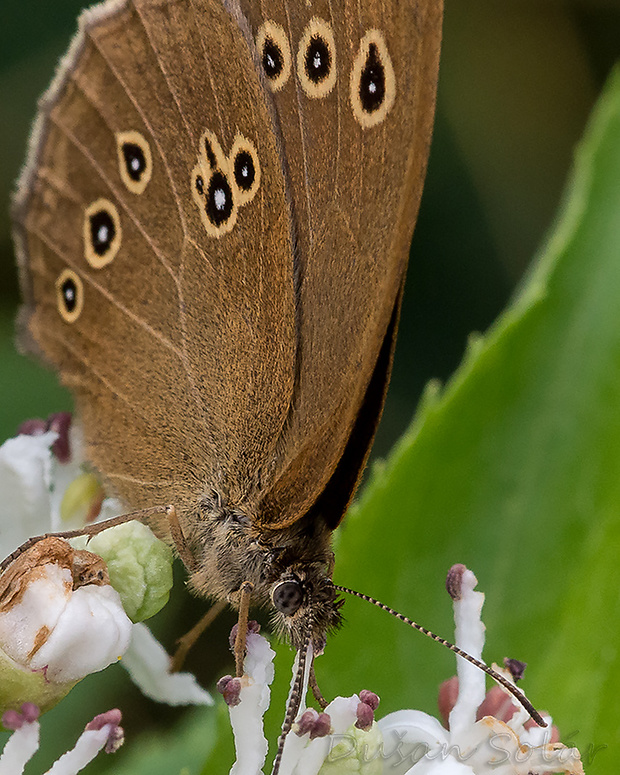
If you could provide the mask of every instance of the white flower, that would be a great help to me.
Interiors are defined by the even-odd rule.
[[[307,689],[313,650],[310,646],[306,661],[302,692],[302,700],[296,723],[286,739],[278,775],[309,775],[356,772],[360,775],[382,775],[377,765],[381,740],[376,723],[368,719],[368,730],[355,727],[360,718],[360,707],[370,711],[369,706],[356,695],[349,697],[338,697],[329,704],[323,713],[305,709],[304,699]],[[229,707],[229,713],[235,741],[236,759],[229,775],[259,775],[263,770],[268,748],[263,728],[263,715],[269,706],[270,686],[274,676],[273,665],[274,652],[265,638],[258,633],[258,625],[250,621],[246,642],[246,656],[244,662],[244,675],[238,679],[227,675],[219,681],[218,687]],[[299,661],[299,654],[294,664],[291,688],[294,683]],[[372,762],[363,762],[357,754],[361,751]],[[349,767],[353,760],[354,768]]]
[[[231,775],[256,775],[261,772],[266,758],[268,747],[263,728],[263,715],[269,706],[270,696],[270,686],[274,676],[273,660],[275,653],[265,638],[258,634],[258,627],[255,622],[250,622],[246,637],[246,656],[244,662],[244,675],[240,678],[226,676],[218,682],[218,690],[224,697],[229,708],[229,714],[235,742],[236,760],[230,772]]]
[[[213,705],[213,697],[197,683],[195,676],[186,672],[170,672],[170,657],[163,647],[143,623],[135,623],[132,628],[130,645],[121,662],[144,695],[158,702],[173,705]]]
[[[296,721],[286,740],[280,766],[279,775],[429,775],[542,775],[548,773],[583,774],[579,751],[555,741],[557,730],[551,726],[551,716],[544,715],[548,728],[538,727],[505,689],[495,686],[485,697],[485,673],[457,655],[458,688],[455,698],[448,700],[449,724],[447,729],[435,718],[419,710],[403,710],[393,713],[376,723],[372,717],[379,701],[375,694],[366,691],[348,698],[337,697],[322,713],[306,709],[303,701]],[[262,637],[254,633],[248,640],[248,655],[244,664],[245,674],[241,679],[228,676],[217,685],[230,707],[237,757],[232,773],[236,775],[257,775],[262,772],[267,746],[262,730],[262,716],[267,704],[249,699],[248,686],[264,692],[273,675],[269,669],[273,655]],[[477,582],[474,574],[463,566],[454,566],[448,578],[448,586],[453,596],[457,647],[481,661],[485,629],[480,617],[485,595],[474,590]],[[514,661],[508,661],[515,675],[524,666]],[[452,691],[456,688],[455,682],[446,682],[446,688]],[[503,671],[506,678],[513,675],[508,671]],[[307,688],[307,675],[303,695]]]
[[[20,699],[35,699],[44,710],[58,701],[75,681],[125,655],[122,663],[146,696],[171,704],[212,704],[211,696],[187,673],[170,673],[170,659],[145,626],[132,625],[123,612],[118,594],[111,586],[89,585],[70,590],[68,569],[46,565],[18,605],[0,613],[0,643],[6,653],[0,653],[0,672],[8,659],[29,670],[45,669],[45,678],[64,686],[63,692],[51,692],[28,677]],[[81,527],[88,521],[106,519],[123,512],[115,499],[105,499],[96,477],[85,469],[80,432],[66,412],[42,420],[24,422],[21,434],[0,446],[0,558],[7,556],[31,536]],[[143,524],[129,523],[105,531],[89,542],[80,538],[71,542],[75,549],[89,549],[103,556],[108,565],[110,578],[119,590],[126,613],[135,621],[152,616],[165,602],[172,582],[170,550],[158,541]],[[15,698],[22,689],[13,682],[10,697],[5,688],[9,685],[7,679],[0,681],[0,706],[15,707]],[[70,667],[62,654],[71,654]],[[7,574],[0,579],[0,593]],[[49,633],[41,645],[44,630]]]
[[[86,727],[73,749],[62,755],[44,775],[76,775],[104,749],[108,753],[115,752],[123,742],[123,731],[120,726],[121,712],[115,709],[95,717]],[[23,775],[25,766],[39,748],[39,711],[36,705],[25,703],[20,712],[8,711],[3,715],[2,722],[5,727],[13,731],[0,757],[0,775]]]
[[[583,770],[578,750],[552,741],[551,716],[544,716],[548,728],[532,725],[528,712],[510,703],[507,721],[488,715],[476,721],[477,713],[485,698],[485,673],[457,655],[458,695],[449,716],[449,729],[445,729],[436,719],[419,711],[405,710],[390,714],[378,723],[384,738],[384,771],[399,775],[487,775],[538,775],[553,772],[581,775]],[[454,566],[453,571],[457,577],[458,594],[454,599],[454,612],[456,628],[456,645],[477,659],[481,659],[484,640],[484,626],[480,617],[485,595],[474,591],[477,581],[473,573],[462,566]]]
[[[73,683],[93,672],[98,672],[117,660],[129,646],[131,623],[124,611],[118,593],[108,584],[90,584],[75,588],[71,570],[66,564],[58,564],[50,557],[43,560],[44,564],[28,566],[14,583],[22,585],[20,591],[5,603],[0,600],[0,648],[19,665],[32,671],[44,671],[46,679],[54,683]]]

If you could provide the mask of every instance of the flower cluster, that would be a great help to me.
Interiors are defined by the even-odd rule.
[[[119,659],[147,696],[171,704],[211,704],[211,698],[189,674],[171,672],[169,657],[142,622],[165,605],[172,581],[170,551],[142,524],[131,522],[109,529],[90,539],[45,538],[14,554],[0,578],[0,709],[5,727],[14,731],[0,758],[0,775],[19,775],[38,747],[39,714],[59,701],[77,681]],[[402,710],[375,721],[380,699],[371,691],[334,699],[321,713],[305,706],[313,653],[304,654],[306,667],[299,711],[280,753],[279,775],[505,775],[584,775],[578,750],[563,745],[549,715],[543,715],[548,727],[538,727],[505,689],[497,686],[485,693],[485,674],[458,655],[456,676],[441,687],[439,700],[444,723],[418,710]],[[25,424],[20,435],[0,446],[0,555],[7,556],[31,535],[71,528],[121,512],[118,504],[105,498],[97,478],[84,466],[79,435],[67,414]],[[255,626],[249,626],[243,677],[225,676],[217,685],[228,706],[238,756],[230,775],[259,775],[269,753],[262,720],[269,705],[274,652]],[[481,617],[484,594],[475,591],[476,577],[463,566],[453,566],[447,581],[453,601],[457,647],[481,661],[485,632]],[[119,710],[94,718],[73,748],[52,765],[48,775],[74,775],[101,750],[114,751],[122,741]],[[510,682],[520,679],[525,665],[508,659],[502,672]]]
[[[446,724],[419,710],[397,710],[376,723],[374,716],[379,700],[372,692],[363,691],[358,695],[333,700],[322,713],[302,707],[284,747],[278,775],[344,775],[349,772],[370,775],[543,775],[549,773],[584,775],[578,750],[561,745],[550,715],[543,714],[547,728],[538,727],[505,689],[497,686],[485,694],[485,673],[457,655],[457,678],[445,683],[440,692],[440,705]],[[262,773],[268,744],[262,734],[262,716],[268,704],[273,654],[263,637],[254,632],[248,637],[245,675],[240,679],[226,679],[223,685],[235,738],[237,761],[231,773]],[[453,600],[457,646],[480,660],[486,632],[480,616],[485,595],[474,590],[477,582],[473,573],[460,564],[451,570],[448,584]],[[511,680],[520,676],[525,665],[509,659],[503,674]],[[231,681],[239,684],[232,692]]]
[[[17,549],[32,536],[75,528],[122,513],[121,505],[105,497],[96,476],[84,465],[80,432],[64,412],[44,421],[25,422],[18,436],[0,445],[0,556],[11,560],[0,577],[0,712],[8,711],[7,725],[15,730],[4,753],[20,750],[24,756],[38,733],[38,720],[28,718],[28,708],[37,707],[37,714],[53,706],[80,680],[122,658],[122,662],[145,695],[167,704],[212,704],[212,698],[190,674],[172,672],[169,656],[142,622],[157,613],[167,601],[172,583],[172,552],[145,525],[131,521],[108,529],[91,538],[81,537],[68,541],[53,536],[34,542],[24,550]],[[0,773],[20,771],[8,765]],[[54,775],[66,770],[52,768]]]

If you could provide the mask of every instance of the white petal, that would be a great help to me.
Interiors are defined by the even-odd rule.
[[[553,721],[552,717],[546,714],[541,714],[543,718],[547,723],[548,727],[542,727],[535,725],[522,730],[519,734],[521,742],[525,743],[533,747],[548,744],[552,733],[552,729]],[[514,728],[510,722],[512,719],[507,723]],[[529,713],[527,720],[529,720]]]
[[[301,740],[306,743],[303,753],[298,754],[298,761],[293,771],[295,775],[317,775],[330,752],[338,743],[342,741],[342,737],[357,720],[357,707],[360,701],[357,695],[349,697],[337,697],[326,707],[324,712],[330,715],[332,734],[325,737],[309,740],[309,736],[305,735]],[[288,736],[292,741],[301,739],[292,733]]]
[[[35,721],[31,723],[25,723],[13,733],[7,742],[0,758],[0,775],[22,775],[25,766],[39,748],[39,723]]]
[[[423,759],[408,770],[406,775],[471,775],[475,772],[472,768],[452,757],[448,757],[444,759]],[[475,775],[482,775],[479,771]]]
[[[64,611],[47,640],[31,659],[30,666],[35,669],[47,667],[47,678],[59,683],[79,680],[89,674],[103,669],[120,658],[130,643],[131,623],[124,611],[118,594],[110,585],[100,586],[88,585],[74,591]]]
[[[107,743],[110,732],[111,725],[107,724],[98,730],[88,730],[82,733],[74,748],[61,756],[44,775],[75,775],[94,759]]]
[[[70,571],[50,563],[40,568],[40,577],[28,584],[20,601],[7,610],[0,614],[0,643],[6,653],[23,666],[32,665],[29,656],[33,650],[38,633],[42,630],[53,631],[61,618],[72,595],[72,580]],[[41,667],[48,663],[44,663],[35,667]]]
[[[378,725],[384,740],[384,772],[394,775],[403,775],[409,771],[413,765],[423,760],[429,753],[445,750],[449,745],[449,734],[436,718],[417,710],[402,710],[390,714],[379,721]]]
[[[484,593],[473,591],[478,581],[472,571],[466,569],[462,575],[460,599],[453,601],[455,625],[455,638],[457,646],[475,658],[481,661],[485,635],[485,628],[480,617],[484,600]],[[461,657],[457,656],[457,672],[459,683],[459,691],[457,700],[449,716],[449,727],[452,733],[459,733],[475,723],[477,710],[485,696],[485,673]]]
[[[331,718],[332,734],[342,734],[357,721],[357,708],[360,702],[358,694],[355,694],[349,697],[338,696],[328,704],[325,711]]]
[[[0,492],[3,496],[0,500],[0,556],[5,557],[31,536],[40,534],[49,530],[50,510],[50,498],[48,486],[52,456],[50,447],[57,438],[57,434],[51,431],[38,436],[21,435],[6,441],[0,447]]]
[[[170,673],[170,656],[143,623],[132,625],[130,646],[120,662],[128,671],[135,684],[139,687],[143,694],[158,702],[174,705],[213,705],[213,700],[210,694],[198,684],[194,676],[188,672]]]
[[[584,775],[583,767],[578,749],[574,748],[569,749],[560,744],[556,744],[537,748],[521,750],[519,759],[514,769],[515,775],[544,775],[550,772],[567,773],[567,775]]]
[[[275,654],[264,637],[256,633],[248,633],[246,642],[247,654],[244,664],[244,673],[240,695],[240,704],[228,709],[235,740],[236,760],[230,771],[230,775],[257,775],[261,773],[267,754],[268,746],[263,727],[263,715],[269,704],[270,692],[268,684],[273,678],[273,659]]]
[[[293,732],[288,734],[285,742],[280,765],[280,775],[291,775],[296,771],[296,767],[309,740],[308,736],[299,737]],[[313,648],[310,642],[306,656],[304,675],[302,684],[301,699],[299,709],[297,715],[297,719],[302,715],[306,708],[306,704],[305,700],[308,688],[310,671],[312,664]],[[293,666],[289,692],[285,708],[288,709],[295,683],[299,665],[300,656],[300,652],[297,652]]]

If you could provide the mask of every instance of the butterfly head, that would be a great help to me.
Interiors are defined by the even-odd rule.
[[[333,556],[331,549],[331,530],[319,519],[303,519],[282,529],[265,528],[254,516],[253,510],[230,505],[226,496],[221,493],[216,497],[203,497],[200,520],[189,520],[188,535],[196,562],[190,573],[190,584],[198,594],[227,600],[235,606],[239,605],[240,590],[248,581],[252,587],[251,604],[271,609],[274,629],[298,650],[310,634],[315,653],[322,651],[327,634],[341,625],[341,600],[332,582]]]
[[[338,598],[338,594],[324,565],[312,564],[301,566],[295,570],[287,569],[272,586],[270,592],[270,599],[274,612],[273,617],[275,628],[287,637],[296,649],[300,648],[310,635],[315,655],[323,651],[327,634],[339,627],[342,622],[341,608],[344,601]]]

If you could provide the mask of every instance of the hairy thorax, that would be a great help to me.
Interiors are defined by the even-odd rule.
[[[190,586],[199,595],[228,601],[234,607],[238,606],[241,586],[248,581],[252,586],[252,604],[271,609],[274,627],[279,634],[288,638],[297,649],[311,630],[315,650],[322,650],[327,632],[337,627],[341,622],[340,602],[332,585],[333,554],[331,550],[331,532],[320,519],[301,520],[292,526],[278,530],[261,529],[241,510],[205,498],[200,505],[200,519],[191,520],[191,527],[187,538],[196,563],[190,570]],[[274,596],[274,589],[288,583],[300,597],[295,611],[285,613]]]

